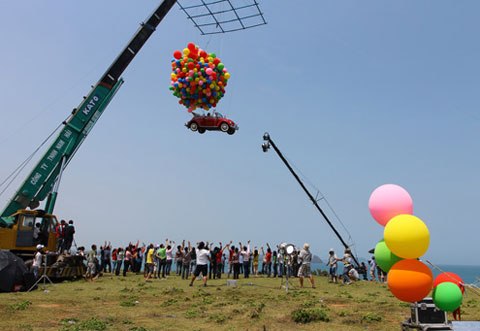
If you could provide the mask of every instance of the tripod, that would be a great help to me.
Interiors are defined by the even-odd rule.
[[[286,292],[288,293],[289,287],[290,287],[289,280],[289,276],[291,264],[291,262],[289,258],[288,260],[286,256],[284,256],[284,262],[281,267],[285,269],[283,271],[282,269],[282,274],[286,275],[285,276],[285,286],[283,284],[283,276],[281,279],[281,284],[280,288],[285,287]]]
[[[43,273],[42,275],[27,292],[29,292],[33,289],[43,280],[43,290],[46,291],[46,283],[47,279],[48,281],[52,286],[53,284],[53,283],[47,275],[46,273],[47,267],[47,254],[43,255],[43,265],[44,263]]]

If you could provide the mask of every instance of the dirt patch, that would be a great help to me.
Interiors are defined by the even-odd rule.
[[[44,308],[55,308],[62,307],[62,305],[60,304],[40,304],[36,305],[37,307]]]

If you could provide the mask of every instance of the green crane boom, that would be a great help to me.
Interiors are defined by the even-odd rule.
[[[176,0],[164,0],[147,20],[140,27],[128,44],[78,107],[74,109],[72,113],[64,123],[64,127],[55,140],[14,195],[10,201],[0,214],[0,227],[7,227],[13,224],[13,219],[7,217],[22,209],[28,208],[33,209],[38,207],[41,201],[48,197],[45,208],[46,213],[52,213],[55,205],[57,191],[54,187],[56,182],[58,183],[62,172],[87,136],[123,83],[121,75],[155,30],[159,24],[176,2]]]

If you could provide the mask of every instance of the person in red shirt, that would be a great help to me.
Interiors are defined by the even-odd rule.
[[[234,246],[230,246],[229,251],[229,255],[228,259],[229,269],[228,273],[227,278],[229,278],[231,273],[233,273],[233,257],[235,253],[235,248]]]
[[[113,249],[111,254],[112,268],[112,273],[116,270],[117,262],[117,248]]]
[[[217,271],[216,269],[217,278],[221,279],[221,276],[223,268],[223,262],[222,258],[224,249],[229,247],[231,245],[232,241],[229,241],[231,242],[224,247],[222,247],[222,243],[220,241],[220,247],[217,251],[215,257],[216,261],[216,265]]]
[[[65,220],[61,220],[61,223],[56,225],[55,231],[55,235],[57,239],[56,251],[61,253],[61,251],[64,245],[63,245],[65,238],[65,230],[66,224]]]
[[[272,251],[268,243],[267,244],[267,252],[265,256],[266,270],[267,277],[269,277],[271,276],[272,266]]]

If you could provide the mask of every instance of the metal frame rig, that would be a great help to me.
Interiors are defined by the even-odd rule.
[[[246,29],[267,24],[267,23],[257,1],[251,0],[178,0],[177,3],[194,25],[198,29],[202,35],[206,35],[230,32]]]

